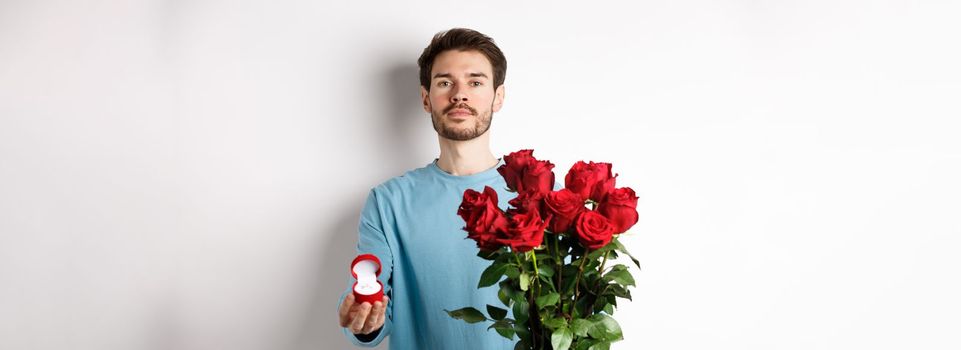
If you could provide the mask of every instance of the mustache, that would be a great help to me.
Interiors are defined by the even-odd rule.
[[[466,104],[460,104],[458,105],[452,105],[446,108],[443,112],[445,114],[449,113],[451,110],[456,109],[464,109],[469,110],[472,115],[476,115],[477,111],[473,108]]]

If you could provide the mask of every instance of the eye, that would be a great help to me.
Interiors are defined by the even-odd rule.
[[[472,85],[475,86],[479,86],[483,85],[482,83],[478,81],[475,81],[471,83],[476,85]]]
[[[451,83],[447,81],[443,81],[438,83],[438,86],[446,86],[450,84]]]

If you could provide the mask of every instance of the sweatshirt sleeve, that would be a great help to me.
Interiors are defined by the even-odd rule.
[[[393,262],[393,258],[384,229],[380,205],[378,201],[378,193],[375,188],[370,191],[361,213],[358,228],[358,234],[357,255],[370,253],[376,255],[381,262],[381,274],[377,277],[384,287],[384,293],[389,299],[386,309],[385,320],[381,329],[365,337],[353,334],[347,327],[341,327],[344,334],[351,343],[357,346],[368,347],[375,347],[390,334],[392,327],[392,310],[393,302],[391,281]],[[342,294],[336,305],[338,312],[341,304],[351,290],[356,280],[352,275],[348,274],[348,284],[346,289]]]

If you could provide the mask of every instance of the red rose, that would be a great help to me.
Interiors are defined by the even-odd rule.
[[[614,228],[608,219],[594,211],[584,210],[577,218],[575,224],[577,238],[583,246],[589,249],[594,250],[601,248],[611,241],[614,233]]]
[[[535,159],[532,154],[534,150],[521,150],[505,156],[505,164],[501,166],[497,169],[504,179],[509,189],[518,193],[523,193],[529,190],[535,190],[540,193],[545,194],[553,190],[555,180],[553,170],[554,165],[548,161],[543,161]]]
[[[554,189],[555,179],[553,171],[554,165],[548,161],[536,161],[528,165],[527,170],[522,178],[523,188],[525,190],[533,189],[542,195],[550,192]]]
[[[489,186],[485,186],[483,194],[472,189],[469,189],[464,192],[463,201],[458,209],[457,214],[462,217],[466,224],[463,229],[468,232],[468,238],[475,240],[479,249],[486,251],[496,250],[502,246],[497,240],[497,232],[504,230],[507,226],[507,219],[504,214],[497,205],[498,200],[496,191]]]
[[[565,187],[570,190],[579,195],[584,199],[591,199],[599,203],[610,191],[614,189],[616,176],[611,175],[611,163],[599,163],[578,161],[571,168],[565,178]]]
[[[538,211],[541,217],[546,217],[547,212],[543,205],[544,195],[536,190],[529,189],[509,201],[510,205],[522,211],[532,211],[530,210]]]
[[[606,198],[598,207],[598,212],[607,218],[612,223],[615,228],[615,233],[619,234],[625,232],[638,221],[638,214],[636,209],[638,198],[633,190],[627,186],[623,188],[618,188],[606,196]]]
[[[532,156],[533,150],[520,150],[504,156],[505,165],[499,166],[497,170],[505,180],[509,189],[513,191],[517,191],[518,186],[522,186],[522,176],[528,164],[536,160]]]
[[[581,212],[585,210],[584,201],[580,196],[568,189],[560,189],[562,190],[552,192],[547,195],[544,200],[544,207],[551,213],[553,218],[550,222],[549,229],[555,233],[562,233],[568,231],[576,218]]]
[[[539,212],[535,210],[524,212],[512,209],[507,212],[509,217],[507,226],[498,242],[504,245],[509,245],[514,251],[521,252],[526,252],[542,244],[544,233],[548,223],[541,219]]]
[[[615,182],[616,174],[615,177],[609,177],[602,181],[600,181],[595,185],[589,198],[593,199],[594,201],[599,202],[603,201],[615,188]],[[607,176],[611,175],[610,174],[610,170],[607,171]],[[608,164],[608,169],[610,167]]]

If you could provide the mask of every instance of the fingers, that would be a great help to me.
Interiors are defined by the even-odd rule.
[[[355,312],[352,316],[351,324],[349,328],[353,334],[361,334],[364,326],[370,313],[372,307],[370,303],[364,302],[357,307]]]
[[[348,294],[345,298],[339,310],[339,319],[341,327],[347,327],[353,334],[368,334],[382,327],[386,318],[386,308],[390,299],[386,296],[372,305],[368,302],[357,304],[353,294]]]
[[[382,327],[385,321],[386,315],[386,308],[388,304],[388,299],[385,295],[381,301],[376,302],[373,308],[366,324],[363,330],[363,334],[368,334]]]
[[[380,315],[384,310],[383,303],[380,301],[376,301],[371,310],[370,314],[367,319],[362,330],[362,334],[368,334],[379,328],[378,321],[380,319]]]
[[[354,304],[355,298],[353,293],[348,293],[339,309],[339,322],[341,327],[347,327],[350,323],[350,310]]]

